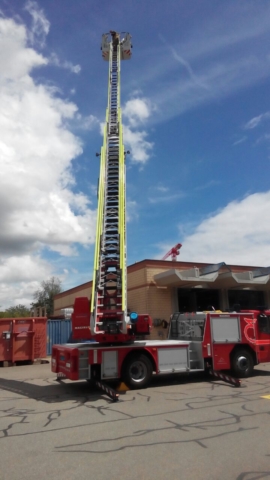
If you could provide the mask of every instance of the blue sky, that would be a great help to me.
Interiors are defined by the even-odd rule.
[[[64,290],[91,280],[92,274],[97,201],[96,190],[99,172],[99,162],[95,155],[100,149],[102,142],[101,130],[107,103],[108,63],[102,60],[100,48],[101,35],[111,29],[131,32],[134,53],[131,61],[121,62],[121,100],[123,115],[125,146],[132,151],[127,158],[127,254],[128,264],[148,258],[160,259],[177,242],[183,243],[179,260],[187,261],[262,266],[270,266],[270,187],[270,102],[269,98],[270,76],[270,3],[262,0],[177,0],[119,1],[65,0],[16,1],[0,0],[0,163],[1,167],[0,190],[1,225],[0,234],[0,309],[21,303],[30,304],[41,281],[54,275],[61,278]]]

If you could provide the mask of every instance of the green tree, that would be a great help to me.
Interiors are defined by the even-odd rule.
[[[60,278],[52,277],[49,280],[41,282],[41,288],[36,291],[33,295],[35,300],[32,304],[33,307],[41,307],[46,308],[47,315],[48,317],[53,314],[54,310],[54,296],[58,294],[62,291]]]
[[[5,310],[5,312],[3,312],[3,317],[6,318],[12,318],[27,317],[31,316],[31,312],[29,308],[21,304],[18,304],[20,305],[10,307]],[[2,313],[1,311],[1,315],[2,317]]]

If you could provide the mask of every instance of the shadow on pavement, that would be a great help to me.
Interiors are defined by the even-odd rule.
[[[39,380],[44,383],[40,385],[33,383],[11,379],[5,379],[0,377],[0,389],[10,392],[14,394],[24,396],[38,401],[42,401],[48,403],[53,403],[69,401],[75,401],[83,404],[87,401],[96,401],[102,399],[106,399],[109,403],[111,400],[107,395],[94,385],[86,382],[85,380],[73,382],[66,380],[57,381],[52,379],[48,380]],[[215,383],[220,382],[227,387],[235,388],[234,386],[224,382],[209,375],[204,372],[198,372],[194,373],[188,373],[161,375],[154,375],[152,379],[151,384],[147,389],[177,385],[184,385],[188,383]],[[270,371],[262,370],[256,368],[252,377],[270,376]],[[119,383],[113,382],[107,382],[111,388],[116,389]],[[126,393],[120,392],[120,396]]]
[[[87,401],[96,401],[104,398],[110,402],[112,400],[96,387],[92,385],[90,385],[85,381],[71,382],[67,381],[67,382],[52,380],[54,383],[50,383],[39,385],[25,381],[23,381],[4,379],[0,377],[0,389],[21,396],[27,397],[34,400],[49,403],[53,403],[69,401],[75,401],[83,404]]]

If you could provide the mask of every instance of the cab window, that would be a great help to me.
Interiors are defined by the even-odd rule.
[[[258,323],[259,331],[262,332],[266,333],[270,333],[270,317],[264,314],[259,314],[258,317]]]

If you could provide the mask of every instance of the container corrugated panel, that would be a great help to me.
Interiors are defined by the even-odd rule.
[[[37,317],[36,319],[35,317],[34,328],[35,333],[34,336],[34,358],[36,359],[41,358],[45,358],[46,356],[46,345],[47,323],[47,318],[43,317]]]
[[[51,355],[52,351],[52,346],[55,344],[62,344],[67,343],[70,336],[72,327],[70,319],[62,320],[64,319],[54,320],[49,319],[47,323],[47,355]]]

